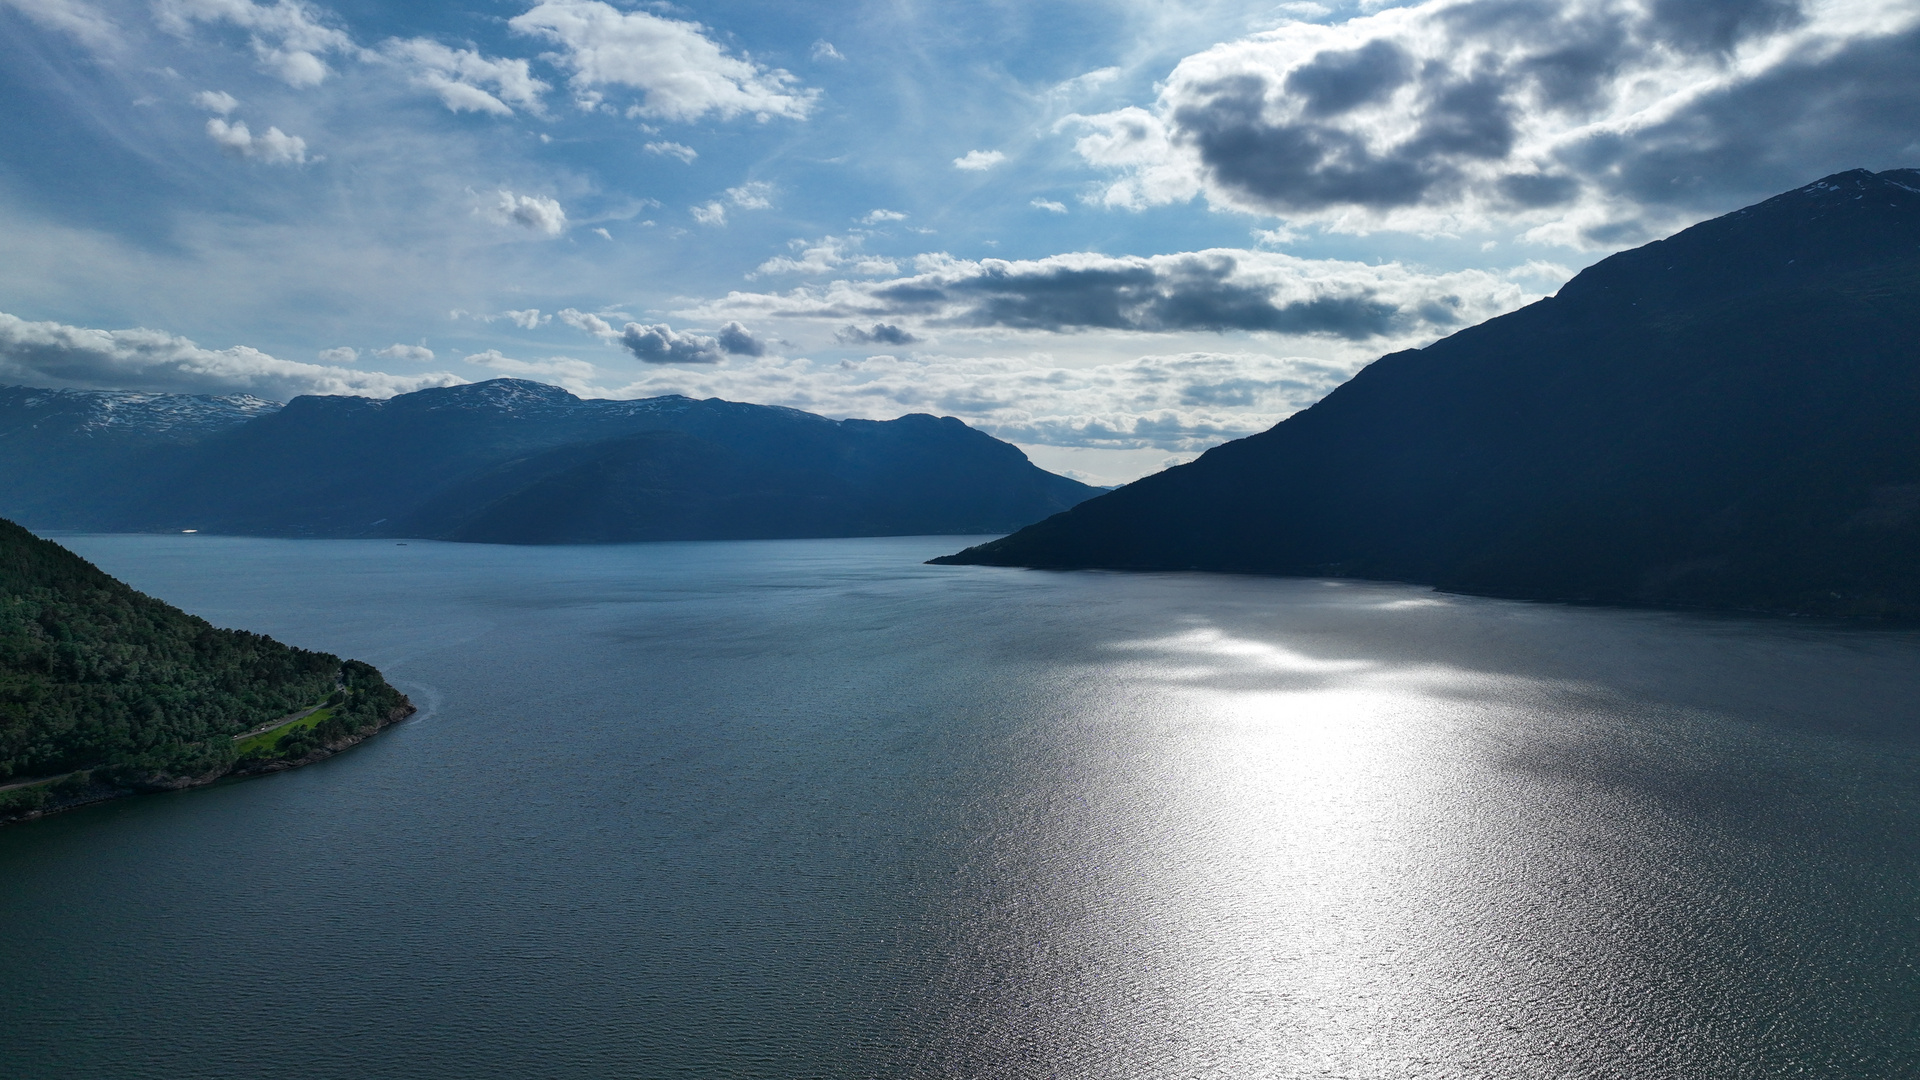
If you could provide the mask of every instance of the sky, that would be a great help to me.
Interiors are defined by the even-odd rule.
[[[308,392],[380,396],[507,375],[550,382],[587,397],[714,396],[880,420],[916,411],[955,416],[1022,447],[1040,465],[1097,483],[1121,483],[1280,421],[1385,353],[1418,346],[1546,295],[1595,260],[1838,171],[1920,167],[1920,0],[1438,0],[1426,3],[1044,0],[723,0],[677,3],[529,0],[397,4],[360,0],[0,0],[0,384],[290,397]]]

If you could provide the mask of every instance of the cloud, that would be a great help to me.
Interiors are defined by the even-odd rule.
[[[499,191],[497,201],[490,211],[490,216],[499,224],[520,225],[532,231],[556,237],[565,229],[567,222],[565,211],[555,199],[545,196],[516,195],[505,189]]]
[[[500,116],[513,116],[515,105],[537,114],[542,110],[541,97],[551,86],[531,75],[528,60],[489,58],[473,49],[455,49],[426,38],[391,39],[381,46],[382,55],[412,70],[412,83],[436,93],[448,109],[455,112],[482,112]]]
[[[845,237],[826,236],[811,242],[797,239],[789,242],[790,248],[799,253],[797,257],[779,256],[766,260],[747,276],[751,279],[763,275],[793,274],[797,273],[821,275],[846,266],[863,275],[896,274],[900,269],[894,260],[859,252],[862,241],[859,236]]]
[[[754,181],[727,190],[728,199],[736,206],[743,209],[765,209],[770,207],[774,188],[770,182]]]
[[[1032,207],[1054,213],[1063,214],[1067,213],[1067,207],[1060,202],[1036,197],[1029,203]]]
[[[357,363],[359,356],[358,349],[343,346],[321,350],[317,356],[322,362],[333,365]]]
[[[470,354],[462,358],[464,362],[521,377],[552,378],[576,385],[595,377],[598,369],[591,363],[567,357],[553,357],[537,361],[523,361],[506,357],[495,349],[480,353]]]
[[[726,354],[756,357],[765,355],[767,351],[766,344],[753,336],[740,322],[733,321],[727,323],[720,328],[716,338],[717,344]]]
[[[432,350],[424,347],[397,343],[374,351],[372,355],[386,359],[415,363],[431,363],[436,357]]]
[[[952,160],[955,168],[967,171],[986,171],[1005,160],[1005,154],[996,150],[987,151],[973,150],[961,157]]]
[[[0,380],[34,386],[186,393],[249,393],[281,400],[302,394],[351,394],[383,398],[431,386],[456,385],[467,381],[446,372],[407,376],[282,360],[246,346],[208,350],[183,337],[148,329],[96,330],[49,322],[30,322],[0,312]]]
[[[539,309],[535,308],[520,310],[509,310],[502,313],[502,317],[523,328],[530,330],[552,320],[552,315],[543,316]]]
[[[648,152],[656,155],[671,156],[690,164],[698,157],[697,151],[691,147],[675,142],[665,141],[647,142],[643,148]]]
[[[596,396],[635,398],[673,393],[788,406],[831,416],[891,418],[910,411],[955,416],[998,437],[1023,443],[1106,449],[1153,449],[1186,454],[1264,429],[1311,404],[1352,375],[1354,365],[1249,352],[1186,352],[1076,368],[1050,362],[1045,356],[883,355],[829,363],[780,356],[722,366],[649,370],[628,386],[592,389]]]
[[[923,325],[1053,331],[1252,331],[1364,341],[1407,338],[1451,331],[1517,307],[1541,295],[1519,280],[1554,286],[1570,275],[1564,267],[1533,263],[1501,274],[1477,269],[1430,275],[1396,263],[1373,265],[1335,260],[1308,260],[1276,252],[1215,249],[1148,257],[1116,257],[1085,252],[1035,260],[961,260],[942,254],[920,256],[914,276],[868,282],[836,281],[824,287],[804,287],[780,294],[736,292],[693,311],[703,318],[911,319]]]
[[[249,0],[158,0],[153,10],[162,28],[184,36],[195,23],[228,24],[247,31],[252,49],[262,66],[296,89],[318,85],[331,73],[323,58],[326,54],[361,55],[346,32],[326,24],[324,12],[298,0],[280,0],[268,5]]]
[[[884,323],[875,323],[867,330],[850,324],[835,333],[835,340],[844,344],[863,345],[906,345],[922,341],[919,337],[898,326]]]
[[[708,364],[721,362],[724,349],[714,338],[693,334],[676,334],[668,324],[648,325],[629,322],[620,335],[621,344],[638,359],[648,364]]]
[[[750,210],[770,208],[774,188],[770,182],[754,181],[726,190],[725,199],[717,199],[692,207],[691,212],[695,219],[702,224],[717,226],[726,225],[729,207]]]
[[[42,28],[64,33],[88,47],[104,52],[119,47],[121,40],[119,28],[112,19],[83,0],[0,0],[0,4],[14,9]]]
[[[844,61],[845,57],[831,43],[824,40],[816,40],[810,51],[810,58],[816,61]]]
[[[870,211],[858,220],[869,225],[907,220],[908,214],[891,210],[877,208]]]
[[[563,323],[604,339],[619,338],[620,332],[616,330],[604,319],[598,316],[571,308],[558,311],[557,316]]]
[[[221,118],[210,118],[206,125],[206,134],[224,151],[232,155],[269,164],[304,164],[307,160],[305,139],[285,134],[276,127],[269,127],[262,135],[254,136],[244,122],[229,123]]]
[[[1215,206],[1355,231],[1387,227],[1439,233],[1509,222],[1546,229],[1533,238],[1578,243],[1581,231],[1630,220],[1654,231],[1848,166],[1896,163],[1920,150],[1909,119],[1920,109],[1920,41],[1913,33],[1920,9],[1909,3],[1801,3],[1796,0],[1431,0],[1329,25],[1296,22],[1187,57],[1175,67],[1151,109],[1135,107],[1064,121],[1084,132],[1075,145],[1083,160],[1118,174],[1099,198],[1109,206],[1135,208],[1204,196]]]
[[[215,91],[202,91],[193,95],[192,104],[224,117],[233,112],[239,105],[238,100],[229,93]]]
[[[677,21],[645,11],[621,11],[599,0],[545,0],[507,23],[515,32],[541,38],[561,47],[547,59],[572,72],[570,84],[584,105],[597,108],[600,87],[623,87],[641,92],[640,114],[671,121],[694,121],[711,114],[726,120],[747,113],[763,120],[775,116],[802,118],[811,110],[816,93],[795,89],[793,75],[732,56],[707,37],[701,23]]]

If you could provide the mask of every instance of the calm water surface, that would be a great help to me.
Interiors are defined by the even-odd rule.
[[[919,565],[961,538],[543,548],[176,537],[67,537],[108,572],[210,619],[375,662],[423,708],[420,716],[338,759],[284,775],[90,808],[0,833],[0,1075],[10,1078],[827,1077],[1731,1078],[1915,1076],[1920,1044],[1920,636],[1908,632],[1505,603],[1384,585],[1181,575],[1060,574]]]

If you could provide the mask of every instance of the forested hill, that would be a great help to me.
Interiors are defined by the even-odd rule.
[[[1597,263],[1552,297],[1420,349],[1384,356],[1317,404],[1272,428],[944,561],[1067,568],[1192,569],[1386,578],[1514,597],[1853,615],[1920,615],[1920,181],[1917,169],[1838,174]]]
[[[264,635],[220,628],[127,586],[61,546],[0,519],[0,818],[115,794],[208,782],[231,772],[293,765],[349,744],[412,711],[412,706],[369,665],[282,644]],[[252,739],[237,737],[317,705],[320,712]]]

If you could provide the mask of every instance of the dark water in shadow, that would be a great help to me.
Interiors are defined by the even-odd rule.
[[[1182,575],[1056,574],[918,565],[955,538],[544,548],[169,537],[76,537],[65,541],[115,575],[211,619],[376,662],[423,707],[422,716],[335,760],[280,776],[90,808],[0,834],[0,1077],[62,1077],[1501,1077],[1880,1077],[1916,1075],[1920,1035],[1920,637],[1914,633],[1447,598],[1409,587]]]

